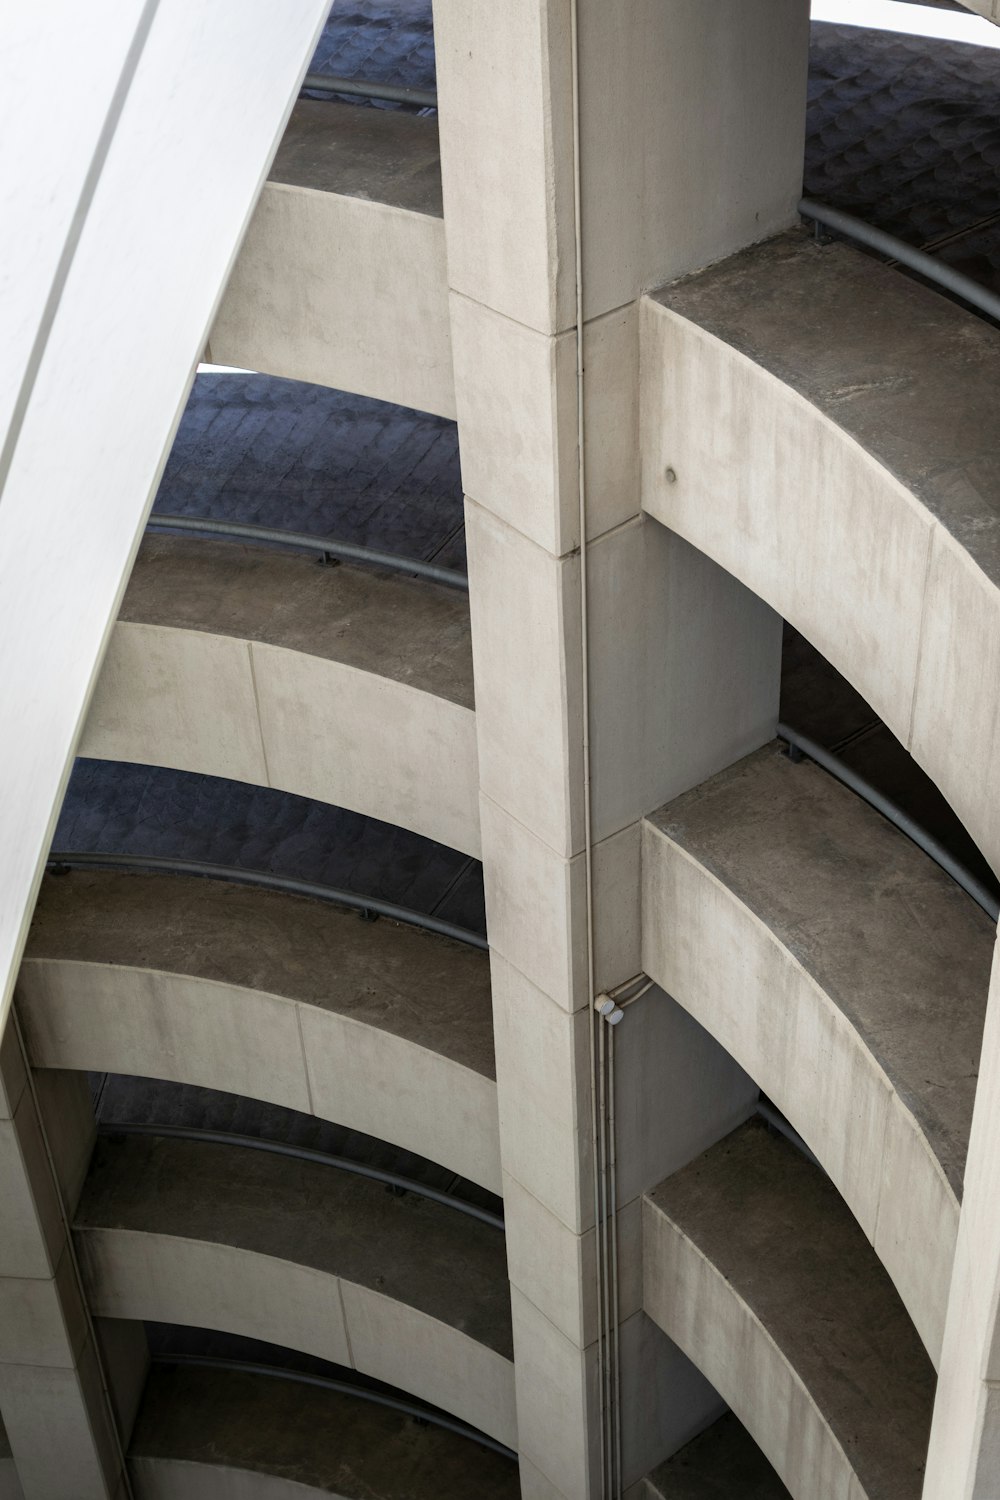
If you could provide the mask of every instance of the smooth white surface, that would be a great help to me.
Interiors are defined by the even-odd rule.
[[[0,1025],[5,1017],[27,922],[82,718],[134,551],[214,308],[326,11],[329,0],[293,0],[277,8],[263,0],[222,0],[205,7],[161,0],[96,187],[40,364],[0,498],[0,719],[7,728],[0,749]],[[25,175],[45,176],[48,158],[67,144],[66,112],[46,101],[32,112],[38,129],[13,181],[4,176],[0,203],[5,219],[32,211],[23,191]],[[78,16],[59,29],[46,7],[47,32],[72,39],[72,65],[83,72],[92,48],[121,46],[120,7],[107,6],[87,13],[87,51],[81,65]],[[42,259],[28,280],[36,309],[49,290],[53,268]],[[0,97],[8,93],[24,66],[24,51],[5,52]],[[76,202],[78,177],[59,188],[64,207],[52,219],[66,222],[68,201]]]
[[[928,5],[903,3],[903,0],[812,0],[811,17],[813,21],[841,24],[970,44],[991,48],[1000,48],[1000,30],[985,17],[988,0],[982,0],[983,16],[941,10]]]
[[[5,144],[0,165],[0,212],[5,230],[0,268],[0,322],[4,343],[0,375],[0,445],[7,450],[12,416],[27,396],[89,201],[98,159],[109,138],[154,5],[101,0],[87,6],[87,25],[80,26],[77,0],[55,0],[44,5],[6,5],[2,10],[3,43],[0,95],[0,139]],[[37,59],[59,72],[58,106],[54,108],[51,88],[39,85]],[[0,459],[0,487],[6,470],[6,451]]]

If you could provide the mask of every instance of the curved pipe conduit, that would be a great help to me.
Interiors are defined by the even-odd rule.
[[[195,861],[185,861],[166,857],[72,851],[51,851],[48,861],[49,872],[73,869],[112,869],[157,872],[222,880],[324,900],[359,911],[368,918],[382,916],[488,951],[488,940],[470,930],[400,905],[349,891],[261,871]]]
[[[159,1365],[192,1367],[221,1370],[250,1374],[306,1385],[368,1401],[441,1428],[485,1447],[505,1458],[517,1462],[517,1454],[511,1449],[477,1429],[450,1418],[433,1408],[409,1402],[363,1384],[267,1364],[218,1357],[181,1354],[156,1355],[152,1362]]]
[[[323,560],[361,563],[421,577],[445,586],[468,592],[469,585],[467,575],[420,560],[331,538],[244,523],[157,513],[151,516],[146,530],[170,530],[230,539],[276,544],[319,553]]]
[[[109,1122],[98,1126],[98,1133],[110,1136],[127,1134],[174,1138],[210,1144],[220,1144],[260,1151],[326,1166],[379,1182],[398,1190],[414,1194],[458,1211],[501,1231],[505,1228],[503,1218],[452,1194],[440,1191],[411,1179],[351,1159],[312,1149],[264,1138],[198,1128],[141,1122]]]

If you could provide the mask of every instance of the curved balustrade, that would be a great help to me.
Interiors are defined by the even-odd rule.
[[[418,1418],[354,1395],[295,1380],[282,1380],[255,1368],[164,1361],[152,1367],[131,1443],[129,1461],[138,1496],[168,1500],[302,1500],[308,1496],[336,1495],[343,1500],[467,1500],[471,1493],[486,1500],[515,1500],[520,1493],[516,1465],[476,1440],[445,1429],[426,1416]]]
[[[828,1500],[833,1494],[859,1500],[919,1500],[935,1387],[934,1373],[903,1307],[866,1240],[829,1181],[788,1144],[757,1123],[743,1126],[645,1197],[643,1205],[643,1305],[646,1312],[702,1370],[758,1444],[794,1500]]]
[[[309,796],[396,823],[477,857],[480,850],[477,757],[468,602],[452,589],[348,567],[321,570],[313,561],[261,548],[161,536],[147,538],[139,552],[92,702],[79,753],[88,757],[136,761],[211,774]]]
[[[448,417],[455,415],[437,124],[407,112],[357,108],[351,104],[300,99],[294,108],[235,265],[210,335],[208,359],[215,363],[243,367],[361,393]],[[331,330],[354,329],[351,338],[331,336]]]
[[[426,1400],[510,1447],[516,1447],[510,1310],[503,1237],[492,1227],[422,1196],[390,1194],[382,1184],[311,1162],[226,1145],[135,1135],[100,1137],[75,1217],[74,1232],[85,1286],[95,1315],[194,1325],[267,1341],[354,1369]]]
[[[771,744],[647,818],[643,831],[643,968],[726,1048],[791,1122],[831,1177],[878,1253],[935,1361],[941,1346],[995,934],[991,921],[949,877],[865,803],[809,762],[793,764]]]
[[[327,903],[228,882],[105,871],[83,871],[44,879],[18,983],[18,1002],[30,1057],[36,1067],[111,1072],[166,1079],[246,1095],[331,1120],[406,1147],[497,1193],[502,1193],[488,959],[475,949],[383,919],[373,924]]]
[[[643,502],[645,509],[728,569],[796,626],[859,691],[940,788],[995,870],[1000,868],[1000,454],[992,403],[1000,378],[1000,338],[987,322],[846,244],[816,245],[800,230],[766,242],[643,300]]]

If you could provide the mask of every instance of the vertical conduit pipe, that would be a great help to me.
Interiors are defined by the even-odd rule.
[[[601,1395],[600,1433],[602,1485],[605,1496],[610,1497],[609,1469],[612,1453],[607,1428],[610,1417],[609,1323],[611,1314],[605,1291],[605,1271],[602,1266],[601,1171],[599,1162],[598,1051],[595,1028],[602,1024],[593,1007],[596,988],[595,978],[590,715],[589,629],[584,392],[584,312],[583,301],[579,27],[578,0],[570,0],[572,100],[577,414],[578,521],[580,536],[580,572],[582,760],[584,815],[584,845],[589,1043],[591,1079],[591,1125],[596,1256],[596,1286],[598,1317],[598,1382]]]

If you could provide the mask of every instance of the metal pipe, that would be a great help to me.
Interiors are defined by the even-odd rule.
[[[804,197],[798,204],[798,210],[803,216],[845,235],[908,267],[962,299],[990,318],[1000,321],[1000,297],[962,273],[940,262],[923,251],[840,210]]]
[[[431,1424],[481,1445],[512,1461],[517,1461],[517,1454],[491,1437],[443,1414],[362,1385],[322,1375],[254,1362],[178,1353],[174,1354],[158,1354],[153,1357],[154,1364],[214,1369],[251,1374],[303,1384],[368,1401]]]
[[[616,1074],[615,1043],[618,1026],[607,1024],[602,1026],[602,1036],[606,1029],[608,1036],[608,1110],[609,1162],[609,1189],[611,1220],[610,1247],[611,1263],[610,1274],[612,1299],[611,1312],[612,1336],[612,1398],[614,1461],[614,1492],[616,1500],[623,1495],[623,1461],[621,1419],[620,1305],[618,1238],[616,1116],[615,1081]]]
[[[597,1228],[597,1246],[603,1286],[603,1304],[606,1311],[605,1342],[605,1357],[601,1371],[603,1384],[603,1407],[607,1422],[605,1449],[605,1468],[604,1479],[606,1496],[613,1500],[614,1450],[613,1389],[612,1371],[613,1345],[610,1249],[609,1245],[608,1118],[606,1043],[607,1026],[599,1019],[598,1024],[599,1111],[600,1191],[600,1218]]]
[[[323,537],[244,523],[155,513],[150,516],[146,529],[170,529],[235,539],[273,543],[319,553],[343,561],[363,563],[403,573],[416,575],[451,588],[468,591],[469,584],[467,575],[423,561],[376,549]]]
[[[814,741],[780,721],[777,727],[777,736],[801,752],[867,802],[916,844],[971,896],[995,924],[1000,918],[1000,904],[981,882],[911,817],[859,775]]]
[[[353,79],[319,73],[307,73],[301,86],[303,90],[330,92],[342,95],[364,97],[437,109],[437,91],[396,85],[360,79]]]
[[[400,905],[349,891],[258,870],[157,856],[52,850],[48,860],[48,868],[118,869],[168,873],[216,879],[329,901],[356,910],[373,913],[447,937],[483,951],[488,951],[488,939],[470,930]]]
[[[464,1200],[398,1175],[345,1158],[313,1149],[246,1135],[188,1127],[142,1122],[101,1122],[99,1133],[107,1135],[120,1134],[149,1135],[240,1147],[327,1166],[413,1193],[465,1214],[501,1231],[505,1228],[503,1218]]]

